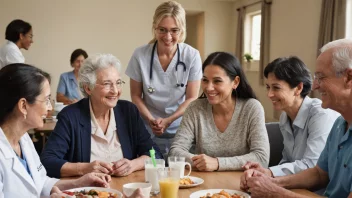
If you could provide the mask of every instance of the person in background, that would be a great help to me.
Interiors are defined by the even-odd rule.
[[[275,110],[282,111],[279,125],[283,138],[284,148],[282,152],[283,157],[279,164],[268,169],[261,167],[260,164],[253,162],[248,162],[244,167],[245,170],[252,168],[266,174],[271,177],[283,176],[297,173],[301,171],[315,166],[322,151],[325,146],[326,140],[335,120],[341,115],[330,109],[323,109],[321,105],[321,100],[316,98],[312,99],[307,95],[311,92],[312,84],[312,80],[310,72],[305,64],[298,57],[289,57],[287,58],[279,58],[268,64],[264,71],[264,75],[266,80],[267,95],[272,102]]]
[[[242,190],[250,190],[252,198],[261,197],[273,197],[302,198],[306,197],[285,189],[285,188],[292,189],[302,188],[307,189],[314,189],[325,188],[324,197],[339,198],[345,197],[352,198],[352,159],[351,155],[352,145],[352,105],[351,101],[352,81],[352,39],[341,39],[328,43],[321,48],[321,53],[317,59],[313,84],[313,90],[317,90],[321,94],[322,108],[329,108],[342,114],[335,122],[327,139],[326,144],[319,158],[316,166],[292,175],[273,178],[259,171],[252,169],[247,170],[243,175],[241,181],[240,186]]]
[[[130,88],[132,101],[138,108],[141,114],[144,119],[145,125],[164,155],[166,157],[176,132],[180,124],[184,112],[189,103],[198,98],[200,84],[200,80],[202,76],[200,55],[198,51],[192,47],[184,43],[186,36],[186,20],[184,8],[178,3],[174,1],[168,1],[159,5],[155,11],[153,19],[152,30],[154,38],[147,44],[136,49],[133,54],[126,70],[126,75],[130,77]]]
[[[204,97],[192,102],[186,110],[182,121],[170,150],[170,156],[181,156],[192,162],[194,167],[201,171],[213,171],[242,170],[242,166],[248,161],[259,162],[262,166],[267,167],[269,160],[269,143],[265,123],[264,111],[262,106],[256,97],[251,87],[248,82],[240,64],[236,57],[226,52],[215,52],[210,54],[203,64],[203,77],[201,85]],[[189,150],[195,141],[195,153],[190,153]]]
[[[49,196],[51,192],[57,192],[58,189],[64,190],[74,188],[88,186],[94,186],[109,187],[111,176],[101,173],[90,173],[76,179],[64,180],[60,180],[48,177],[46,170],[41,163],[32,141],[27,132],[29,130],[35,128],[43,127],[43,119],[47,114],[48,110],[52,109],[50,101],[50,76],[45,72],[32,66],[20,63],[14,63],[6,66],[0,70],[0,96],[0,114],[0,197],[32,197]]]
[[[82,49],[77,49],[72,52],[70,60],[71,66],[73,67],[73,71],[68,72],[61,74],[59,83],[58,85],[56,98],[57,102],[62,102],[66,105],[75,103],[76,102],[82,98],[79,90],[78,83],[78,76],[79,70],[84,61],[88,56],[88,54]]]
[[[12,63],[24,63],[25,59],[20,49],[23,49],[28,50],[33,42],[33,32],[32,27],[29,23],[19,19],[15,19],[17,20],[14,20],[7,26],[5,34],[5,38],[7,41],[0,49],[0,69],[5,66]]]
[[[137,108],[133,103],[120,99],[123,83],[119,71],[121,67],[119,62],[116,57],[110,54],[98,54],[91,57],[87,58],[79,71],[79,87],[85,98],[76,103],[65,107],[58,115],[58,121],[46,144],[41,156],[42,163],[47,170],[49,175],[57,178],[71,176],[81,175],[92,172],[99,172],[109,174],[116,176],[126,176],[136,171],[144,169],[144,163],[145,159],[149,158],[149,150],[155,148],[157,158],[162,158],[159,148],[152,140],[144,125]]]

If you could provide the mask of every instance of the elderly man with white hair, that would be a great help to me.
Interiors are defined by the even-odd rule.
[[[313,89],[318,90],[321,95],[322,103],[322,107],[332,109],[342,114],[335,122],[328,137],[325,148],[321,154],[316,166],[296,174],[287,176],[273,178],[252,169],[246,171],[241,179],[241,189],[250,191],[253,198],[258,197],[293,197],[298,198],[307,196],[299,195],[284,188],[292,189],[296,188],[313,189],[326,188],[323,196],[332,197],[345,197],[352,198],[352,101],[351,93],[352,87],[352,40],[348,39],[341,39],[329,43],[322,47],[321,52],[317,60],[315,76],[314,75]]]
[[[48,175],[55,178],[81,175],[91,172],[99,172],[109,174],[116,176],[125,176],[135,171],[144,169],[144,160],[149,157],[149,150],[154,147],[157,158],[162,158],[162,155],[156,144],[152,141],[151,137],[146,128],[137,108],[133,103],[119,99],[123,82],[119,74],[120,63],[114,55],[106,54],[99,54],[94,56],[87,58],[83,65],[79,71],[79,86],[85,98],[74,104],[68,106],[61,111],[58,115],[58,121],[54,130],[49,138],[41,156],[41,160],[47,171]]]

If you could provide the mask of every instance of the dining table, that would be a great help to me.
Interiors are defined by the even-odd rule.
[[[204,172],[192,171],[191,176],[201,178],[205,181],[198,186],[196,186],[191,188],[179,189],[178,194],[178,198],[189,198],[192,193],[198,191],[208,189],[221,189],[240,190],[240,178],[244,171],[231,171],[219,172],[221,171],[213,172]],[[112,177],[112,180],[110,184],[110,188],[115,189],[123,193],[123,185],[128,183],[141,182],[145,182],[145,174],[143,169],[142,171],[138,171],[124,177]],[[322,197],[308,190],[302,189],[292,189],[291,191],[295,192],[299,194],[304,195],[311,197]],[[151,198],[161,198],[160,194],[156,195]]]

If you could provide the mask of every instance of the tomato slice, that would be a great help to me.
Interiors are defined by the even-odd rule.
[[[68,195],[73,196],[75,193],[74,192],[64,191],[62,192]]]

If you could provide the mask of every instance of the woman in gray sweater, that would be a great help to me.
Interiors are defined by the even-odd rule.
[[[192,163],[194,167],[201,171],[209,171],[242,170],[242,166],[248,161],[254,161],[259,163],[266,168],[269,160],[269,145],[264,116],[264,111],[262,106],[256,97],[243,72],[240,64],[237,58],[229,53],[221,52],[216,52],[209,55],[203,64],[203,76],[201,85],[203,90],[203,94],[201,98],[191,103],[184,114],[182,121],[170,150],[169,156],[182,156]],[[193,143],[195,144],[195,154],[189,152],[189,151]]]

